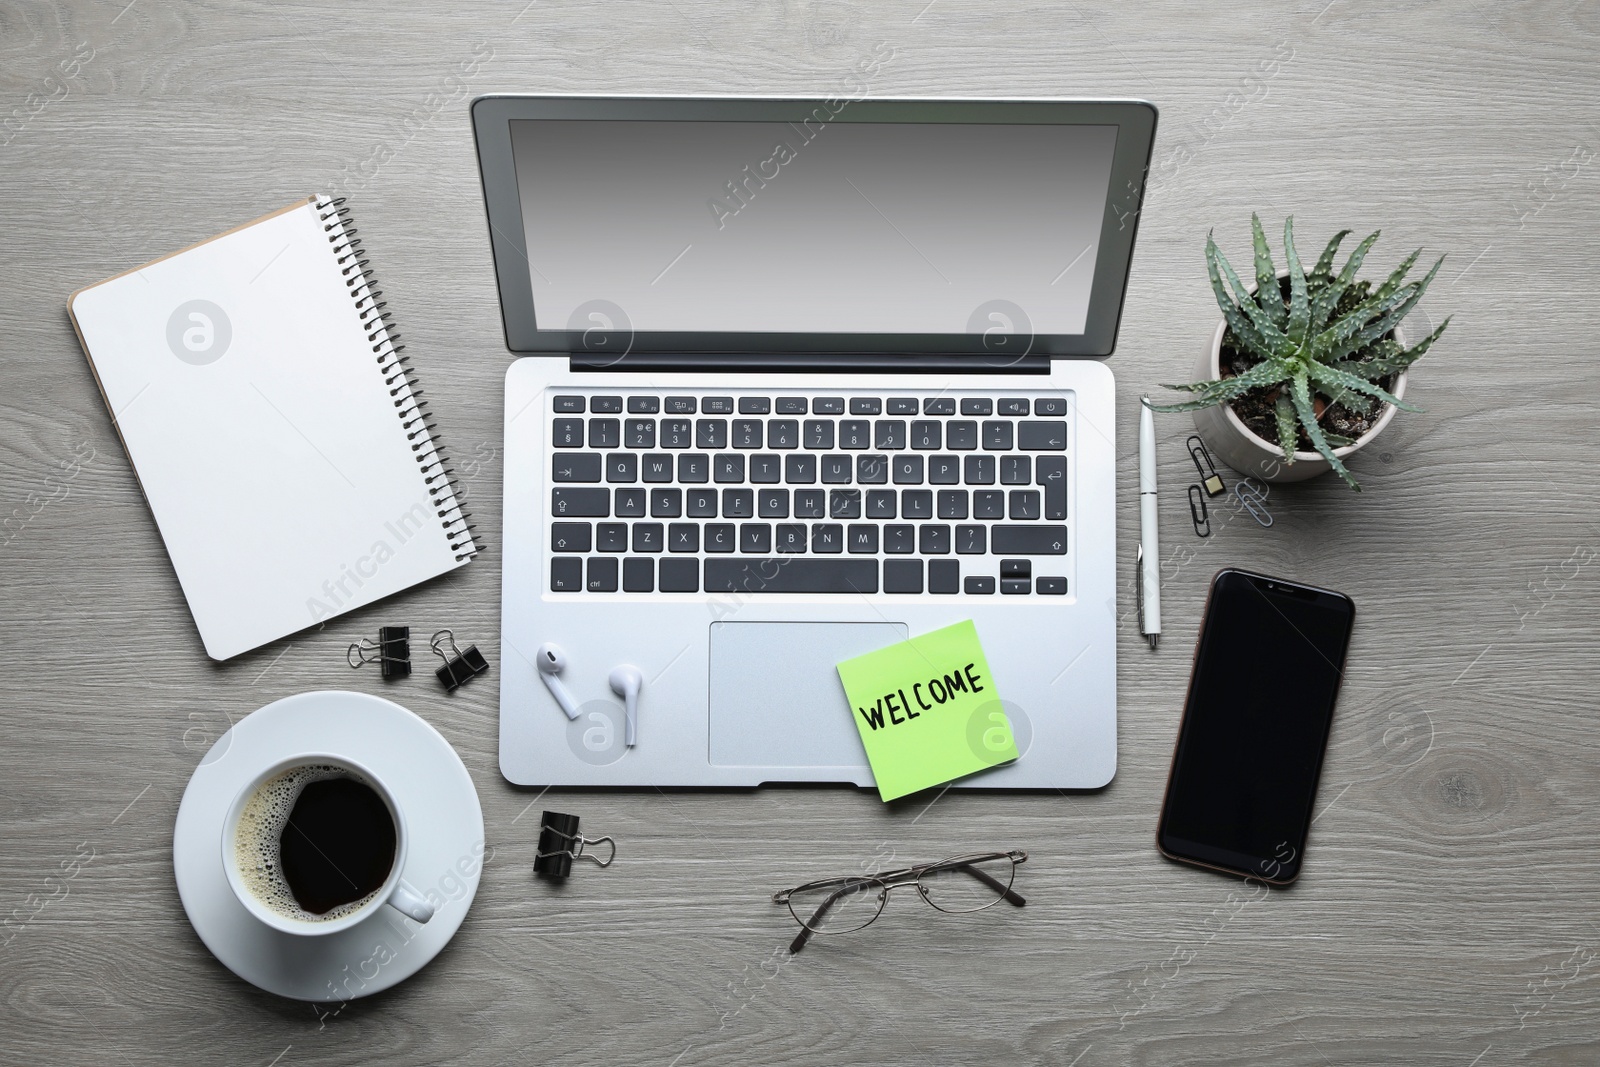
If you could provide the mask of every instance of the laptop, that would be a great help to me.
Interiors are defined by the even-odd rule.
[[[1102,358],[1114,349],[1157,113],[1143,101],[703,99],[487,96],[472,108],[506,341],[516,358],[506,374],[500,764],[508,781],[527,786],[736,787],[805,782],[874,783],[835,665],[842,660],[967,619],[975,624],[1021,758],[956,783],[958,789],[1095,789],[1117,769],[1114,381]],[[632,740],[612,671],[627,664],[642,678]]]

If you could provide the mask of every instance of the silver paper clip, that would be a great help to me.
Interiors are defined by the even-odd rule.
[[[1274,523],[1274,518],[1265,507],[1265,502],[1269,489],[1252,477],[1246,477],[1235,486],[1233,492],[1246,512],[1262,527],[1271,527]]]

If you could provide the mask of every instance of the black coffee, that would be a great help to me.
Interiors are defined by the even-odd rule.
[[[300,908],[316,917],[366,898],[382,886],[391,872],[396,852],[396,829],[388,808],[377,792],[365,783],[343,775],[305,783],[295,801],[282,830],[278,849],[282,878]]]
[[[380,793],[362,776],[352,769],[323,762],[291,767],[260,784],[242,806],[234,832],[234,870],[251,897],[280,916],[303,922],[333,922],[365,908],[392,871],[397,846],[395,826]]]

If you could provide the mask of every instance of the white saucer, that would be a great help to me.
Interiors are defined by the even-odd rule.
[[[463,922],[479,883],[485,849],[482,810],[473,784],[457,753],[431,725],[401,706],[369,694],[322,690],[289,697],[259,708],[225,733],[202,760],[186,788],[175,825],[173,855],[178,890],[190,922],[211,952],[236,975],[271,993],[306,1001],[343,1001],[385,990],[415,973],[438,954]],[[242,786],[277,761],[311,749],[347,755],[381,777],[406,815],[410,837],[404,878],[437,907],[433,919],[421,926],[386,905],[350,929],[315,937],[286,934],[270,928],[247,912],[229,886],[221,860],[221,838],[225,815]]]

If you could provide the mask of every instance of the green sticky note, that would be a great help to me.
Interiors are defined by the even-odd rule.
[[[973,622],[969,620],[836,664],[883,801],[887,801],[1019,758],[1018,751]]]

